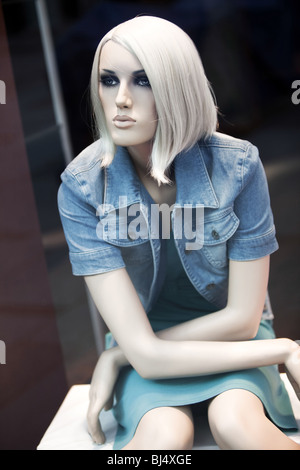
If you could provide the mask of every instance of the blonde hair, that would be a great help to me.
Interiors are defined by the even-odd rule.
[[[137,58],[142,65],[149,80],[155,100],[158,119],[158,124],[154,138],[151,159],[151,174],[160,184],[169,182],[165,172],[177,154],[192,147],[198,140],[209,137],[217,129],[217,111],[212,90],[206,77],[200,57],[192,40],[184,31],[174,24],[161,18],[149,16],[140,16],[119,25],[106,34],[100,42],[96,51],[93,64],[91,79],[91,97],[96,128],[96,138],[101,137],[103,147],[102,166],[108,166],[114,158],[115,148],[107,128],[104,114],[99,95],[99,60],[102,49],[105,43],[111,40],[123,46]]]

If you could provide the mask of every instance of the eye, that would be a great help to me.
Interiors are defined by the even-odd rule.
[[[145,75],[137,77],[136,76],[135,81],[136,85],[144,87],[151,87],[148,77]]]
[[[119,81],[116,76],[110,75],[101,75],[100,78],[100,82],[103,86],[108,87],[112,87],[116,86],[119,82]]]

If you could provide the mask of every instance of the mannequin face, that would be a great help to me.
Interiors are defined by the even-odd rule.
[[[115,144],[127,147],[130,153],[136,156],[139,152],[149,156],[151,152],[152,142],[157,126],[157,117],[154,97],[147,77],[141,64],[135,56],[122,46],[112,41],[108,41],[103,47],[100,57],[100,67],[99,74],[100,80],[99,93],[109,131]]]

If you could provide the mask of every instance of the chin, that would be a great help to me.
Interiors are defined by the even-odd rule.
[[[112,139],[115,145],[125,147],[132,147],[145,144],[145,142],[138,139],[133,139],[128,136],[129,137],[123,136],[114,136],[112,133]]]

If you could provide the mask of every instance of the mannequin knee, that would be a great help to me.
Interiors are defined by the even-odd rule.
[[[221,394],[214,399],[209,406],[208,411],[208,417],[210,428],[215,440],[220,447],[224,449],[234,448],[238,442],[245,441],[247,438],[249,419],[251,422],[251,417],[247,411],[247,403],[252,400],[252,393],[245,390],[230,390]],[[254,401],[258,401],[257,397],[253,396]]]
[[[194,438],[194,427],[191,413],[188,407],[162,407],[151,410],[144,415],[139,424],[134,437],[126,449],[168,450],[187,450],[192,449]]]

